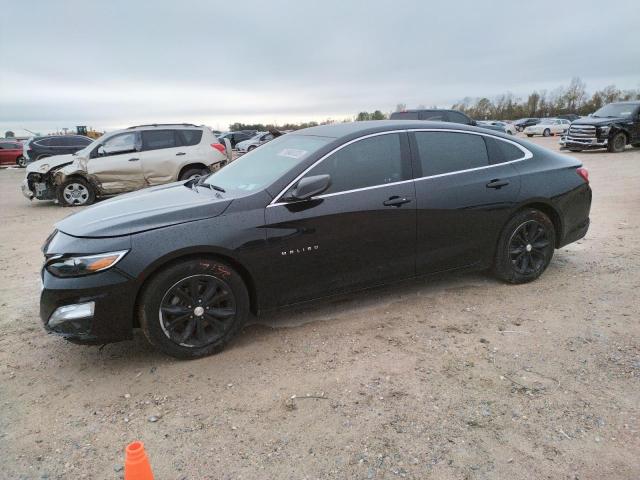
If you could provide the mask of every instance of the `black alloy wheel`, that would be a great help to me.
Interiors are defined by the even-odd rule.
[[[555,247],[555,230],[553,222],[541,211],[534,209],[527,209],[518,212],[506,223],[498,242],[493,269],[497,277],[507,282],[516,284],[529,282],[538,278],[548,266],[553,256]]]
[[[202,357],[219,352],[242,327],[250,313],[250,298],[242,276],[230,265],[214,258],[203,257],[179,260],[166,266],[147,281],[144,286],[137,305],[139,322],[145,336],[150,343],[165,353],[178,358],[189,359]]]
[[[551,243],[548,237],[548,232],[542,224],[535,220],[529,220],[521,225],[512,235],[509,245],[509,253],[513,268],[518,274],[528,276],[534,275],[544,268],[548,262],[549,252]]]
[[[172,342],[185,347],[202,347],[213,343],[224,335],[232,325],[237,313],[235,299],[230,287],[222,280],[211,275],[201,274],[185,278],[172,286],[165,294],[161,302],[159,310],[159,322],[164,333]]]

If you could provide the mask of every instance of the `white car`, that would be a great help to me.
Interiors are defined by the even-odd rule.
[[[129,192],[151,186],[182,180],[187,180],[207,174],[218,169],[231,160],[231,148],[229,143],[221,144],[209,128],[190,124],[155,124],[137,126],[105,134],[74,154],[53,156],[28,164],[22,187],[23,194],[29,199],[54,200],[65,206],[89,205],[98,197]]]
[[[552,135],[561,135],[568,131],[571,122],[565,119],[551,118],[546,118],[541,120],[538,124],[526,127],[523,132],[529,137],[533,137],[535,135],[541,135],[545,137]]]
[[[274,130],[275,131],[269,132],[259,132],[253,137],[247,140],[240,142],[236,144],[236,148],[239,153],[246,153],[253,150],[259,146],[272,140],[277,137],[283,134]]]

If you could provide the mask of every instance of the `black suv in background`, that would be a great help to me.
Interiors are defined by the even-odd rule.
[[[457,123],[467,125],[475,126],[476,122],[465,114],[455,110],[429,109],[431,110],[408,110],[392,113],[389,120],[424,120]]]
[[[517,131],[522,132],[527,127],[535,125],[541,122],[539,118],[523,118],[513,122],[513,125],[516,127]]]
[[[560,144],[572,151],[577,152],[584,150],[606,148],[610,152],[622,152],[628,143],[635,147],[640,147],[640,101],[629,101],[607,104],[588,117],[580,118],[572,122],[567,135],[561,139]]]
[[[34,137],[28,140],[24,146],[24,155],[27,159],[27,163],[55,155],[72,154],[84,148],[94,140],[91,138],[79,135],[60,135],[58,136],[46,136]]]

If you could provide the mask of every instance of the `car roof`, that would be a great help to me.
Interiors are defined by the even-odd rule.
[[[295,131],[287,135],[308,135],[334,138],[338,138],[351,135],[356,136],[392,130],[417,129],[424,128],[464,130],[475,131],[473,127],[462,124],[447,122],[441,122],[421,120],[372,120],[370,121],[363,121],[331,124],[312,127]]]

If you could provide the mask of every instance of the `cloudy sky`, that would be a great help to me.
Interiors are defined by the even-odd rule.
[[[640,1],[617,0],[614,12],[601,0],[457,1],[435,2],[424,0],[264,0],[260,1],[166,0],[142,1],[0,0],[0,133],[9,128],[23,135],[22,127],[42,132],[85,124],[101,129],[112,129],[137,123],[187,121],[223,129],[231,122],[293,122],[351,117],[363,110],[392,111],[397,103],[448,106],[464,97],[491,96],[508,91],[522,96],[534,89],[553,89],[580,75],[590,91],[613,83],[622,88],[640,88]]]

